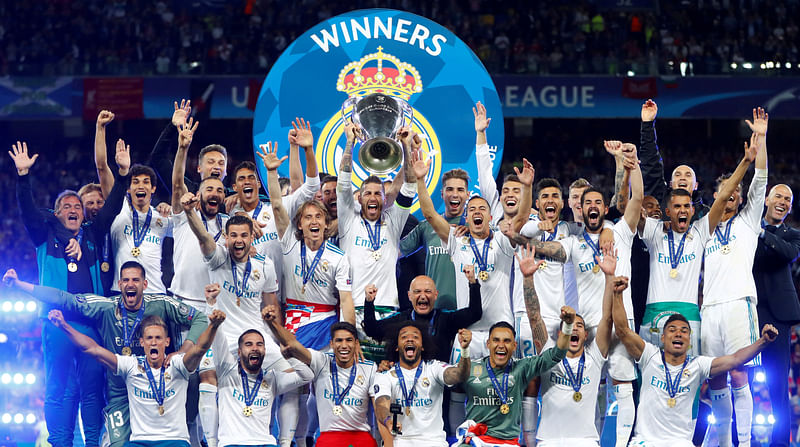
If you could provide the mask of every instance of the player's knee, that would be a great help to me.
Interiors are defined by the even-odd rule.
[[[201,388],[203,384],[210,385],[216,387],[217,385],[217,381],[216,372],[212,370],[213,371],[205,371],[200,374],[200,378]]]
[[[528,384],[524,393],[524,396],[529,397],[537,397],[539,392],[540,382],[538,378],[531,380]]]

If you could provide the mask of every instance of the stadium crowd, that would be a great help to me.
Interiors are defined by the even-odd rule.
[[[253,0],[230,2],[209,0],[148,2],[129,0],[59,0],[40,5],[28,2],[0,1],[0,75],[88,75],[253,74],[263,75],[286,47],[313,23],[358,8],[387,7],[410,11],[443,24],[467,42],[492,73],[545,74],[593,74],[624,75],[630,72],[642,75],[753,73],[763,63],[770,62],[769,74],[794,73],[800,61],[797,17],[800,7],[796,1],[721,0],[642,2],[651,7],[639,10],[602,9],[590,1],[549,2],[516,0],[506,1],[433,2],[414,0],[325,2],[314,0],[296,2]]]

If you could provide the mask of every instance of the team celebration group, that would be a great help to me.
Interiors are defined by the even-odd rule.
[[[5,271],[4,284],[41,300],[46,378],[45,415],[51,445],[71,447],[78,413],[87,445],[178,446],[305,446],[311,436],[317,446],[448,446],[448,433],[459,445],[598,446],[608,390],[616,396],[616,446],[692,446],[700,386],[708,379],[720,446],[732,445],[732,409],[735,404],[739,446],[749,445],[752,407],[746,368],[759,364],[761,351],[785,333],[769,323],[759,328],[754,258],[762,242],[770,260],[784,255],[773,234],[791,209],[792,189],[779,183],[767,191],[767,113],[757,108],[748,122],[752,133],[736,166],[722,166],[711,207],[692,198],[697,182],[691,166],[679,165],[666,181],[655,138],[656,103],[643,104],[640,145],[610,140],[603,145],[616,164],[615,191],[606,194],[579,178],[566,189],[554,178],[534,178],[534,168],[526,159],[497,189],[485,132],[491,121],[480,102],[473,107],[479,194],[470,194],[472,180],[462,168],[446,171],[438,182],[445,212],[436,210],[425,182],[431,162],[411,128],[401,128],[397,136],[405,153],[401,172],[390,182],[371,175],[353,189],[352,161],[361,131],[354,123],[344,124],[347,141],[336,176],[318,173],[311,125],[297,118],[288,136],[289,155],[279,157],[278,142],[264,142],[257,155],[266,172],[263,198],[256,163],[245,160],[228,173],[226,148],[213,144],[199,150],[196,182],[186,171],[188,151],[197,128],[188,102],[181,101],[158,141],[150,165],[131,164],[130,148],[120,139],[113,152],[116,170],[107,162],[106,127],[115,114],[102,110],[96,121],[95,159],[99,181],[59,195],[51,211],[37,208],[32,185],[38,154],[21,141],[9,151],[18,171],[17,196],[27,231],[37,250],[39,286],[20,280],[14,270]],[[413,278],[407,290],[398,291],[398,260],[424,252],[424,274]],[[635,322],[630,279],[647,292],[642,322]],[[171,204],[151,204],[159,179],[171,186]],[[410,226],[409,210],[416,198],[425,220]],[[175,273],[168,289],[161,277],[166,263]],[[746,195],[741,182],[751,165],[756,165]],[[171,258],[161,249],[167,237],[175,239]],[[279,178],[278,167],[288,162],[290,178]],[[407,294],[410,307],[401,309],[401,295]],[[634,405],[634,386],[639,386],[639,408]],[[572,220],[561,220],[565,203]]]

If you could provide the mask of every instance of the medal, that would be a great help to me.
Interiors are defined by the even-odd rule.
[[[583,237],[586,243],[591,249],[593,253],[592,259],[596,261],[591,270],[594,275],[600,272],[600,266],[596,263],[598,259],[602,257],[601,251],[598,245],[591,238],[586,230],[583,231]]]
[[[735,215],[727,222],[724,234],[719,230],[719,226],[716,227],[714,231],[718,241],[721,245],[721,250],[722,254],[726,255],[731,252],[730,241],[731,243],[730,235],[732,224],[735,219],[738,215]]]
[[[680,381],[684,374],[684,372],[689,360],[689,356],[685,354],[685,359],[680,371],[673,382],[671,378],[671,374],[669,370],[669,366],[665,359],[664,351],[662,349],[661,354],[663,367],[664,367],[666,387],[669,397],[667,400],[667,404],[669,408],[675,408],[677,401],[675,396],[676,396],[680,388]]]
[[[407,388],[404,375],[398,361],[394,366],[402,394],[402,398],[406,416],[411,416],[411,407],[413,406],[415,394],[414,395],[414,390],[421,375],[423,367],[423,362],[420,361],[415,374],[414,380],[410,388]]]
[[[241,289],[237,280],[237,266],[232,256],[231,259],[231,268],[232,272],[233,280],[234,291],[236,296],[236,303],[237,307],[240,307],[242,297],[247,290],[247,282],[251,273],[252,268],[249,256],[246,263],[241,285]]]
[[[582,353],[578,363],[577,373],[573,373],[573,372],[567,358],[562,359],[562,364],[565,370],[567,378],[574,391],[573,396],[573,402],[580,402],[582,398],[582,394],[580,391],[582,385],[582,381],[585,363],[585,352]]]
[[[306,284],[302,285],[301,290],[301,294],[305,295],[306,291],[306,287],[305,285]]]
[[[164,415],[164,402],[166,393],[165,384],[165,368],[162,362],[162,366],[160,369],[160,375],[158,385],[157,384],[149,364],[143,365],[148,379],[150,389],[158,406],[159,415]],[[144,362],[143,357],[139,361]]]
[[[729,254],[731,250],[729,245],[725,244],[727,245],[723,245],[721,249],[722,254]]]
[[[132,235],[134,247],[130,250],[133,257],[137,257],[141,255],[141,251],[140,247],[144,240],[149,230],[152,214],[152,208],[148,209],[145,221],[140,228],[138,211],[136,211],[131,202],[132,224]]]
[[[510,412],[510,408],[509,405],[504,403],[500,407],[500,413],[504,415],[508,414]]]
[[[377,261],[381,259],[381,254],[379,251],[375,251],[371,253],[373,254],[371,255],[374,260]]]
[[[675,279],[678,275],[678,271],[677,269],[679,262],[684,250],[684,246],[687,235],[689,231],[685,232],[682,237],[679,245],[676,251],[674,245],[674,234],[671,228],[668,233],[668,241],[671,269],[669,274],[671,279]]]
[[[141,305],[134,320],[132,327],[128,328],[128,312],[126,307],[124,306],[122,297],[120,297],[119,305],[121,317],[121,322],[123,331],[123,343],[122,354],[129,357],[132,353],[131,347],[135,333],[144,316],[146,304],[144,300],[142,300]]]
[[[478,249],[476,241],[470,233],[469,237],[470,245],[474,255],[476,264],[477,263],[479,272],[478,277],[481,281],[485,281],[489,280],[488,261],[488,253],[493,237],[493,232],[490,232],[488,238],[483,241],[483,246],[482,251]]]
[[[121,351],[123,356],[130,356],[132,353],[131,348],[128,346],[124,346]]]
[[[382,257],[379,251],[381,247],[381,224],[382,220],[380,216],[375,224],[374,229],[373,228],[366,219],[362,218],[363,223],[367,231],[371,247],[373,251],[372,255],[371,255],[374,260],[377,261]]]
[[[354,363],[351,368],[348,384],[344,390],[340,390],[339,381],[339,375],[337,365],[335,360],[330,353],[330,367],[334,408],[340,407],[340,411],[344,411],[341,408],[344,399],[347,395],[355,382],[356,377],[357,363]]]
[[[67,266],[67,270],[72,273],[77,272],[78,268],[77,261],[74,257],[68,255],[66,256]],[[81,227],[76,237],[77,242],[79,247],[81,245],[83,236],[83,228]]]
[[[74,262],[70,262],[67,264],[67,268],[69,272],[77,272],[78,268],[77,264]]]
[[[580,402],[582,399],[582,393],[578,391],[573,393],[573,401],[578,402]]]
[[[538,270],[542,271],[546,269],[548,265],[547,262],[548,261],[542,261],[539,266],[538,269]]]
[[[599,272],[600,270],[600,268],[598,264],[595,264],[592,268],[592,272],[595,274]]]
[[[131,250],[131,254],[133,257],[137,257],[141,255],[141,251],[139,247],[133,247]]]
[[[105,236],[104,241],[102,248],[102,262],[100,267],[102,272],[107,273],[110,269],[110,249],[111,243],[110,238],[110,234],[108,231]]]
[[[340,416],[343,414],[343,410],[342,406],[338,405],[334,405],[332,411],[335,416]]]
[[[243,414],[246,418],[252,416],[253,412],[252,406],[258,393],[258,390],[262,384],[263,378],[263,371],[259,369],[259,373],[256,378],[252,388],[250,388],[248,375],[244,369],[240,365],[239,369],[242,383],[244,402],[245,406],[243,409]]]
[[[163,405],[159,405],[158,410],[160,416],[163,416],[165,412],[165,410]]]
[[[314,275],[314,272],[323,255],[325,246],[324,241],[318,250],[310,266],[307,265],[306,260],[306,246],[303,240],[301,242],[300,249],[302,286],[301,293],[305,295],[306,289],[306,285]]]
[[[676,406],[676,399],[672,397],[671,397],[667,399],[667,403],[668,407],[673,408]]]
[[[509,413],[510,407],[508,404],[508,379],[510,374],[512,362],[510,359],[506,365],[503,374],[502,386],[496,377],[492,367],[487,357],[485,367],[492,385],[501,403],[500,408],[500,412],[505,415]]]
[[[107,273],[110,269],[110,264],[107,262],[102,262],[101,267],[100,267],[102,272]]]

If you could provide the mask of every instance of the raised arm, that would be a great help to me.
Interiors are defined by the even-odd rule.
[[[514,231],[510,224],[505,224],[501,220],[499,227],[504,235],[514,244],[525,246],[529,244],[534,248],[536,252],[540,257],[547,256],[559,262],[565,262],[567,258],[565,249],[561,242],[557,241],[542,241],[525,237]]]
[[[532,186],[535,175],[535,172],[532,165],[527,159],[523,158],[523,168],[521,172],[515,165],[514,170],[523,186],[521,199],[517,214],[513,218],[512,223],[515,231],[520,231],[522,227],[529,219],[531,213],[532,199]]]
[[[471,341],[472,335],[470,330],[462,328],[458,330],[458,339],[461,349],[461,354],[459,362],[456,366],[451,366],[445,369],[443,375],[445,384],[451,386],[466,381],[469,376],[470,364],[469,345]]]
[[[478,172],[478,185],[481,195],[489,202],[490,206],[494,206],[499,200],[499,194],[493,172],[493,163],[487,141],[486,132],[492,119],[487,117],[487,113],[484,105],[478,102],[473,109],[475,131],[476,133],[476,160]]]
[[[116,372],[117,368],[117,359],[115,354],[99,345],[91,338],[77,331],[68,323],[64,319],[62,312],[59,310],[51,310],[48,315],[49,320],[57,327],[65,332],[70,341],[80,349],[84,353],[94,358],[112,372]]]
[[[645,346],[645,341],[628,326],[628,318],[626,314],[623,299],[623,292],[628,286],[628,278],[624,277],[615,277],[613,280],[613,299],[612,312],[615,331],[617,336],[622,342],[633,359],[636,360],[640,359]]]
[[[737,351],[733,354],[714,358],[711,364],[711,370],[710,375],[713,376],[732,370],[748,362],[761,352],[766,346],[777,338],[778,334],[778,330],[770,324],[766,324],[762,329],[760,339],[754,343]]]
[[[664,176],[664,166],[657,143],[657,139],[655,127],[655,121],[658,109],[656,103],[649,99],[642,105],[641,112],[640,141],[639,155],[641,160],[641,165],[645,194],[655,197],[660,202],[663,200],[669,190]]]
[[[420,208],[425,218],[442,241],[446,243],[449,239],[450,227],[449,223],[436,211],[425,182],[425,177],[427,174],[431,161],[428,157],[426,160],[424,154],[420,151],[415,151],[410,157],[411,170],[415,173],[417,181],[417,191]]]
[[[311,352],[297,341],[296,337],[281,324],[278,318],[278,307],[274,306],[267,306],[261,310],[263,319],[275,336],[276,340],[282,345],[287,346],[292,356],[307,365],[311,365]]]
[[[290,144],[296,144],[304,149],[306,165],[306,178],[312,178],[317,177],[319,174],[316,159],[313,148],[313,135],[310,128],[310,122],[306,122],[303,118],[296,118],[292,125],[295,132],[294,136],[290,131],[289,140]]]
[[[26,216],[22,221],[31,239],[36,246],[40,245],[45,241],[48,230],[45,221],[46,217],[44,212],[38,209],[34,200],[31,181],[30,170],[38,158],[39,154],[29,155],[26,142],[17,141],[16,145],[12,145],[12,151],[8,152],[15,164],[18,175],[16,195],[21,216]]]
[[[267,188],[270,201],[275,219],[275,223],[279,239],[282,239],[284,234],[289,226],[290,221],[290,217],[286,208],[283,203],[279,181],[279,175],[277,170],[282,163],[287,159],[287,155],[279,159],[277,155],[277,142],[267,142],[269,143],[259,145],[260,150],[257,154],[261,159],[267,171]]]
[[[630,143],[622,143],[622,151],[624,155],[623,162],[623,167],[630,182],[630,189],[631,195],[629,200],[626,191],[625,198],[627,202],[623,216],[631,231],[636,233],[641,214],[642,205],[644,194],[642,173],[638,161],[636,146]]]
[[[213,236],[206,230],[198,214],[193,211],[199,201],[199,197],[190,192],[186,192],[181,198],[181,205],[185,213],[190,228],[198,240],[200,244],[201,251],[205,257],[209,257],[214,253],[216,246]]]
[[[96,127],[94,149],[94,153],[96,169],[103,196],[107,198],[114,184],[114,177],[107,161],[106,130],[106,125],[114,119],[115,115],[111,112],[103,109],[98,115],[96,122]]]
[[[188,191],[185,182],[185,170],[188,150],[199,122],[195,122],[190,117],[188,123],[180,123],[178,126],[178,148],[175,157],[172,169],[172,193],[171,204],[173,213],[177,214],[183,211],[181,203],[181,197]]]
[[[216,335],[218,328],[224,321],[226,317],[225,313],[219,310],[214,310],[208,317],[209,323],[207,327],[202,333],[195,344],[188,350],[183,359],[184,365],[188,371],[195,371],[208,350],[211,346]]]
[[[296,191],[303,184],[304,180],[302,169],[302,165],[300,161],[299,150],[299,145],[291,143],[293,137],[296,136],[296,129],[290,129],[288,136],[290,142],[289,151],[289,168],[290,192]]]
[[[615,193],[612,198],[609,205],[611,207],[616,207],[620,212],[624,212],[625,206],[627,203],[629,189],[627,184],[629,177],[628,172],[624,168],[623,159],[624,159],[621,148],[621,142],[613,141],[604,141],[604,147],[606,151],[614,157],[615,165],[614,189]]]
[[[755,160],[760,143],[760,136],[756,133],[752,133],[749,146],[747,142],[744,143],[744,156],[730,178],[723,183],[708,213],[708,218],[709,232],[713,233],[718,224],[724,212],[725,205],[742,180],[751,163]]]
[[[562,329],[559,333],[556,343],[556,347],[561,350],[566,350],[568,349],[572,331],[571,329],[573,325],[576,314],[575,310],[569,306],[561,306],[560,318],[562,322]],[[565,324],[570,330],[564,330]]]
[[[755,163],[755,169],[767,169],[767,161],[766,138],[768,127],[768,121],[769,117],[763,108],[753,108],[753,121],[747,120],[745,121],[753,133],[759,134],[759,141],[761,145],[756,156]]]
[[[613,324],[612,312],[614,288],[614,277],[617,261],[617,253],[612,244],[606,244],[601,247],[602,253],[602,260],[599,256],[595,256],[595,260],[605,276],[605,288],[603,298],[601,319],[596,332],[596,341],[598,348],[605,357],[608,353],[611,340],[611,332]]]
[[[536,352],[541,353],[543,348],[547,341],[548,336],[546,326],[542,318],[540,304],[537,293],[535,289],[534,274],[544,261],[535,259],[536,250],[533,245],[529,244],[521,249],[521,256],[515,253],[520,270],[523,275],[523,288],[525,305],[532,333],[533,342],[536,348]]]

